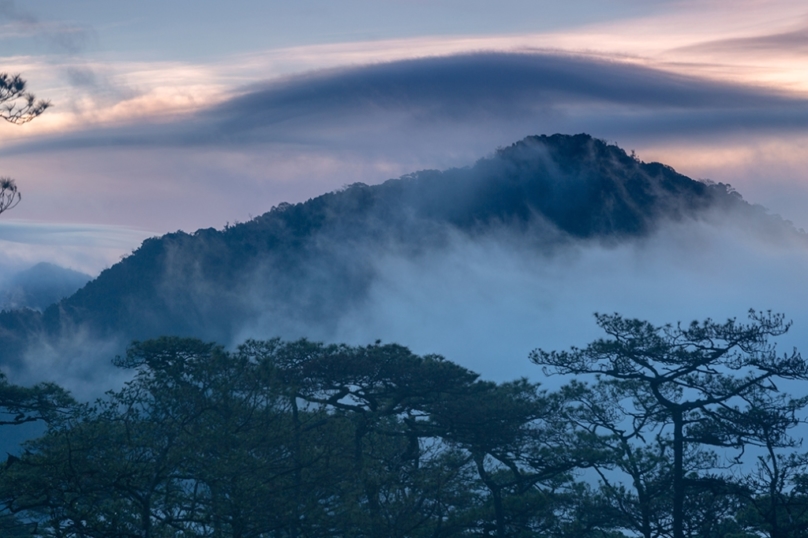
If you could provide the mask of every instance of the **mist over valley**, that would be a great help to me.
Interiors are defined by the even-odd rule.
[[[362,345],[378,340],[405,344],[418,353],[438,353],[491,379],[502,381],[522,376],[544,382],[540,371],[526,360],[528,352],[537,346],[562,348],[583,344],[599,335],[592,314],[615,312],[660,323],[745,316],[747,309],[783,311],[796,325],[781,343],[786,348],[803,342],[801,325],[808,322],[798,291],[806,265],[806,236],[790,223],[745,200],[728,185],[692,180],[663,164],[642,162],[618,147],[584,135],[531,136],[463,168],[421,171],[377,185],[353,184],[302,203],[283,204],[245,223],[153,238],[70,296],[40,310],[6,310],[0,315],[3,343],[0,354],[4,370],[17,382],[55,381],[87,396],[101,392],[122,375],[109,362],[131,342],[166,335],[191,336],[233,347],[250,338],[308,339]]]
[[[12,310],[26,308],[42,310],[66,297],[70,296],[92,279],[90,275],[46,262],[40,262],[33,266],[8,276],[4,282],[0,283],[0,307],[4,310]]]

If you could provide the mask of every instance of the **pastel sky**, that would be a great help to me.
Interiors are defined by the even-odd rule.
[[[586,132],[637,152],[642,160],[663,162],[692,177],[732,183],[748,199],[808,229],[808,38],[808,9],[804,1],[712,0],[541,0],[393,0],[203,1],[0,0],[0,72],[21,73],[36,96],[52,100],[53,108],[27,126],[0,125],[0,175],[15,177],[23,194],[23,203],[0,217],[0,267],[18,266],[45,259],[95,274],[136,247],[145,236],[247,220],[284,201],[297,202],[354,182],[376,183],[420,169],[464,166],[527,135]]]

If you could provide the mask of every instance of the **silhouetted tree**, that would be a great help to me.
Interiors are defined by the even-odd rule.
[[[21,201],[21,196],[15,183],[14,180],[8,177],[0,177],[0,213],[1,213],[16,206]]]
[[[539,385],[523,380],[496,385],[488,383],[485,391],[471,392],[441,402],[431,415],[431,421],[441,432],[441,437],[467,453],[480,481],[487,491],[485,508],[490,512],[491,532],[498,537],[558,533],[575,518],[573,472],[590,465],[602,455],[580,440],[579,433],[569,421],[569,399],[562,393],[547,394],[539,389]],[[579,535],[585,536],[584,528],[577,528]]]
[[[28,388],[9,383],[4,373],[0,372],[0,426],[17,425],[25,423],[39,421],[52,422],[56,420],[72,405],[73,401],[68,392],[60,387],[52,383],[41,383]]]
[[[11,75],[7,73],[0,73],[0,118],[14,124],[24,124],[34,119],[52,105],[49,101],[37,100],[34,95],[26,91],[26,81],[22,79],[20,75]],[[13,179],[6,177],[0,177],[0,213],[12,208],[20,202],[21,196]]]
[[[0,118],[15,124],[24,124],[38,116],[51,106],[50,101],[36,100],[34,95],[26,91],[26,81],[22,79],[20,75],[10,75],[6,73],[0,73]]]
[[[600,487],[596,494],[605,510],[613,513],[612,524],[617,527],[631,529],[645,538],[654,538],[668,535],[671,528],[671,460],[672,442],[660,423],[658,415],[661,411],[655,399],[647,397],[640,384],[634,381],[604,379],[591,386],[574,380],[562,389],[576,403],[570,418],[581,428],[591,434],[587,441],[596,449],[609,455],[592,465],[600,479]]]
[[[763,532],[771,538],[785,538],[808,535],[808,459],[808,455],[799,451],[802,441],[790,435],[789,430],[801,423],[800,412],[808,402],[808,397],[794,399],[786,395],[781,395],[776,399],[753,393],[749,399],[750,409],[741,417],[728,424],[732,429],[728,434],[742,436],[751,444],[762,448],[763,452],[756,455],[754,466],[743,470],[742,475],[738,480],[738,491],[747,503],[740,515],[743,522],[749,524],[754,531]],[[724,411],[732,413],[733,409]]]
[[[709,320],[684,327],[680,324],[656,326],[646,321],[624,318],[618,314],[608,315],[596,314],[597,323],[609,336],[605,339],[599,339],[582,349],[576,348],[562,352],[537,349],[531,352],[530,359],[550,373],[581,375],[592,374],[598,377],[637,383],[664,413],[664,419],[671,423],[673,464],[672,475],[672,525],[674,538],[684,538],[685,526],[684,518],[686,481],[684,459],[687,444],[713,444],[742,448],[747,438],[739,432],[731,436],[732,427],[713,436],[706,436],[707,429],[698,427],[706,423],[717,426],[744,416],[749,409],[748,397],[752,394],[772,394],[777,392],[773,379],[807,379],[808,364],[796,351],[779,356],[769,338],[784,334],[789,328],[782,315],[749,311],[750,324],[743,324],[731,319],[722,324]],[[689,426],[693,426],[695,437],[687,438]]]
[[[23,453],[0,466],[0,534],[69,538],[208,536],[219,538],[292,538],[330,536],[417,538],[552,536],[558,538],[669,538],[674,532],[704,538],[800,537],[808,526],[808,481],[804,456],[777,452],[797,445],[787,434],[805,401],[781,395],[771,381],[774,376],[803,378],[806,370],[798,353],[778,357],[767,339],[788,329],[780,316],[753,314],[750,324],[702,322],[683,329],[605,315],[597,319],[612,337],[569,352],[534,352],[532,359],[556,371],[596,374],[592,385],[576,381],[551,394],[525,379],[496,384],[436,355],[419,356],[398,345],[346,346],[307,342],[250,341],[233,351],[200,340],[168,337],[133,344],[116,365],[133,370],[131,381],[92,404],[71,404],[52,387],[11,390],[17,399],[0,402],[8,410],[19,409],[12,422],[48,419],[46,435],[25,443]],[[749,478],[732,480],[711,446],[765,449]],[[600,484],[578,478],[582,469],[595,469]]]
[[[434,482],[437,470],[444,468],[443,474],[466,475],[468,489],[482,500],[475,525],[485,529],[490,525],[497,536],[511,535],[515,532],[538,532],[559,526],[559,491],[571,482],[571,471],[591,464],[592,451],[579,449],[580,443],[565,417],[568,401],[561,395],[548,395],[527,380],[498,384],[478,380],[477,375],[438,356],[418,357],[400,345],[377,345],[364,347],[326,346],[303,341],[278,347],[271,343],[250,343],[257,356],[274,364],[297,399],[345,413],[354,424],[354,475],[363,479],[357,506],[367,506],[369,519],[377,536],[414,535],[415,514],[405,524],[405,505],[389,502],[401,497],[392,493],[407,491],[406,497],[435,513],[452,513],[451,506],[437,505],[435,498],[461,498],[451,487],[439,492],[425,487],[425,480]],[[382,456],[368,448],[385,446],[387,472],[394,470],[398,480],[381,479],[378,472],[368,473],[369,459],[377,463]],[[419,523],[420,527],[456,524],[431,517]],[[467,464],[478,477],[469,481]],[[394,528],[381,522],[398,520]],[[424,507],[418,515],[424,520]],[[409,481],[420,476],[419,482]]]
[[[207,535],[238,538],[324,536],[435,538],[458,536],[527,536],[542,533],[560,536],[608,536],[603,517],[582,517],[579,500],[588,498],[586,488],[573,482],[573,470],[590,463],[593,451],[580,442],[565,417],[568,404],[563,395],[546,394],[525,380],[502,384],[480,381],[475,374],[438,356],[416,356],[400,345],[351,346],[282,341],[250,342],[232,352],[193,339],[163,338],[132,345],[117,365],[135,370],[132,381],[92,405],[76,405],[72,414],[50,427],[45,436],[27,443],[25,453],[0,471],[0,502],[21,520],[55,536],[75,537]]]

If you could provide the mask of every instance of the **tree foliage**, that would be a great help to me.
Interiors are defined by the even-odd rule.
[[[49,101],[37,100],[35,96],[26,90],[26,82],[19,74],[13,75],[6,73],[0,73],[0,118],[10,123],[19,125],[30,122],[52,105]],[[21,196],[13,179],[6,177],[0,177],[0,213],[16,206],[21,200]]]
[[[133,381],[94,404],[77,406],[72,417],[52,426],[45,436],[26,444],[27,453],[3,471],[0,494],[10,512],[37,524],[41,532],[62,536],[396,536],[527,535],[568,525],[571,500],[561,504],[571,483],[571,472],[587,461],[561,423],[566,402],[543,394],[536,385],[523,381],[499,385],[478,380],[477,375],[437,356],[420,357],[397,345],[326,346],[309,342],[248,342],[233,353],[197,340],[166,338],[133,345],[118,365],[136,370]],[[556,451],[559,441],[568,444],[569,451]]]
[[[0,213],[1,213],[16,206],[21,200],[21,195],[13,179],[8,177],[0,177]]]
[[[17,425],[30,422],[43,421],[50,423],[57,421],[74,403],[68,392],[57,385],[52,383],[41,383],[31,387],[23,387],[9,383],[4,373],[0,372],[0,426]]]
[[[14,124],[24,124],[34,119],[52,105],[49,101],[37,100],[35,96],[26,90],[26,82],[19,74],[13,75],[6,73],[0,73],[0,118]]]
[[[777,426],[794,406],[794,401],[784,402],[778,394],[776,380],[802,380],[808,378],[808,364],[796,350],[780,355],[769,339],[787,333],[790,326],[782,315],[749,311],[749,323],[739,323],[735,318],[721,324],[708,319],[700,323],[656,326],[646,321],[624,318],[619,315],[596,315],[597,322],[607,335],[584,348],[558,352],[536,349],[529,358],[550,373],[582,375],[591,374],[601,383],[605,380],[622,386],[631,402],[627,416],[658,428],[670,425],[672,453],[672,537],[685,537],[686,486],[701,484],[688,479],[685,462],[686,450],[704,445],[743,450],[748,443],[762,442],[761,435],[769,428],[779,431],[784,428]]]
[[[656,326],[615,316],[597,317],[610,337],[568,352],[533,352],[532,359],[562,373],[595,373],[590,383],[578,379],[551,393],[524,379],[495,384],[437,355],[417,356],[401,345],[326,345],[305,341],[249,341],[233,351],[194,339],[167,337],[133,344],[115,363],[133,373],[127,385],[92,403],[58,402],[61,411],[48,416],[48,430],[0,469],[0,527],[8,535],[76,538],[197,536],[251,538],[344,536],[367,537],[665,537],[735,538],[804,536],[808,527],[808,460],[791,434],[806,400],[789,398],[771,382],[776,376],[798,378],[804,375],[798,353],[778,355],[768,340],[789,328],[780,316],[752,314],[749,324],[704,322],[686,326]],[[19,391],[18,408],[39,411],[42,403],[25,390],[55,391],[51,385]],[[677,413],[681,410],[681,447],[677,447]]]

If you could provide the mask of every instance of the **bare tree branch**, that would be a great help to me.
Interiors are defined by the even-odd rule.
[[[13,75],[6,73],[0,73],[0,118],[10,123],[19,125],[27,123],[41,114],[52,105],[48,100],[36,100],[34,95],[26,91],[26,82],[19,74]],[[21,200],[21,196],[13,179],[0,176],[0,213],[16,206]]]
[[[0,177],[0,213],[1,213],[16,206],[21,201],[21,196],[13,179],[6,177]]]

